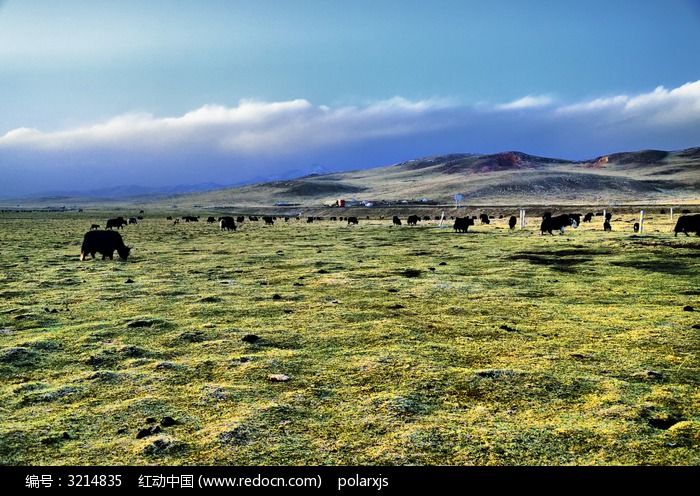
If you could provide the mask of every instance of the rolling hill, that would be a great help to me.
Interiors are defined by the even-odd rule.
[[[464,195],[463,203],[484,204],[598,202],[697,202],[700,198],[700,147],[676,151],[647,150],[612,154],[585,161],[575,161],[534,156],[515,151],[487,155],[455,154],[422,158],[384,167],[329,174],[314,174],[293,180],[269,182],[178,197],[179,204],[190,203],[200,205],[251,205],[268,206],[277,203],[292,203],[308,206],[331,203],[340,198],[382,202],[419,201],[423,199],[439,203],[451,203],[456,192]]]
[[[644,204],[668,203],[683,204],[700,204],[700,147],[675,151],[651,150],[615,153],[582,161],[575,161],[535,156],[516,151],[493,154],[453,154],[421,158],[387,166],[343,172],[312,174],[295,179],[271,181],[233,187],[180,189],[173,191],[133,187],[116,187],[111,189],[112,196],[99,198],[89,193],[4,201],[7,206],[85,205],[148,205],[161,208],[222,207],[270,207],[276,205],[315,207],[332,204],[338,199],[374,202],[375,206],[402,203],[452,204],[455,193],[462,193],[464,205],[509,205],[625,203]],[[122,189],[130,194],[118,196]]]

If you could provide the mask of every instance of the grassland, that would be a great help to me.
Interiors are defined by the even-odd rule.
[[[172,225],[161,216],[124,229],[123,237],[134,248],[129,261],[78,261],[81,237],[93,221],[103,223],[108,214],[15,214],[0,215],[0,464],[700,464],[700,238],[673,237],[669,217],[653,213],[642,236],[631,233],[632,215],[613,219],[614,232],[603,233],[599,222],[553,237],[536,234],[536,223],[510,233],[503,219],[460,236],[431,222],[417,228],[392,228],[389,221],[365,221],[351,228],[342,223],[278,222],[272,227],[246,222],[233,234],[204,223]],[[138,431],[157,426],[160,431],[137,439]],[[271,382],[271,374],[286,374],[287,382]],[[252,344],[241,339],[252,333],[261,338]]]

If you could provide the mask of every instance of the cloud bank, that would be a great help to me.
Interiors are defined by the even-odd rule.
[[[54,131],[17,127],[0,136],[0,196],[15,196],[49,190],[75,190],[125,184],[166,185],[201,182],[233,183],[304,174],[315,163],[335,170],[376,166],[426,155],[456,152],[492,152],[515,149],[537,154],[569,158],[588,158],[608,152],[647,148],[673,149],[700,145],[700,80],[670,89],[661,86],[647,93],[611,95],[578,102],[560,102],[547,95],[528,95],[511,102],[470,106],[439,99],[413,101],[399,97],[359,106],[328,107],[301,99],[278,102],[242,100],[236,106],[206,105],[177,117],[160,117],[147,113],[128,113],[96,124]]]

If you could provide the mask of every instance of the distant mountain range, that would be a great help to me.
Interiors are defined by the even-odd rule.
[[[268,182],[186,196],[179,201],[203,205],[272,205],[278,202],[293,202],[311,206],[333,202],[338,198],[364,200],[374,202],[427,201],[452,204],[455,193],[463,194],[463,203],[500,204],[524,203],[533,204],[553,202],[587,202],[700,201],[700,147],[676,151],[649,150],[615,153],[583,161],[576,161],[535,156],[516,151],[485,155],[471,154],[453,154],[422,158],[384,167],[327,174],[313,174],[292,180]]]
[[[69,202],[74,205],[112,201],[188,206],[269,206],[282,203],[290,203],[311,206],[333,203],[337,199],[377,202],[411,202],[452,203],[455,193],[463,195],[463,204],[536,204],[560,202],[700,202],[700,147],[676,151],[650,150],[615,153],[582,161],[542,157],[515,151],[492,154],[452,154],[421,158],[388,166],[344,172],[314,173],[294,179],[281,179],[253,184],[226,186],[214,183],[162,187],[120,186],[84,192],[45,194],[40,198],[34,198],[33,203]]]

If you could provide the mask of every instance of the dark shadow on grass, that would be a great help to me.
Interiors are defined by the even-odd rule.
[[[525,260],[534,265],[546,266],[556,271],[568,273],[572,273],[576,272],[576,266],[593,261],[593,256],[609,255],[613,253],[608,250],[582,249],[564,249],[560,250],[541,252],[519,252],[507,258],[511,260]]]
[[[635,261],[619,261],[613,262],[610,264],[618,267],[633,268],[646,271],[669,274],[688,275],[692,272],[687,264],[683,263],[677,259],[672,260],[657,260]]]

